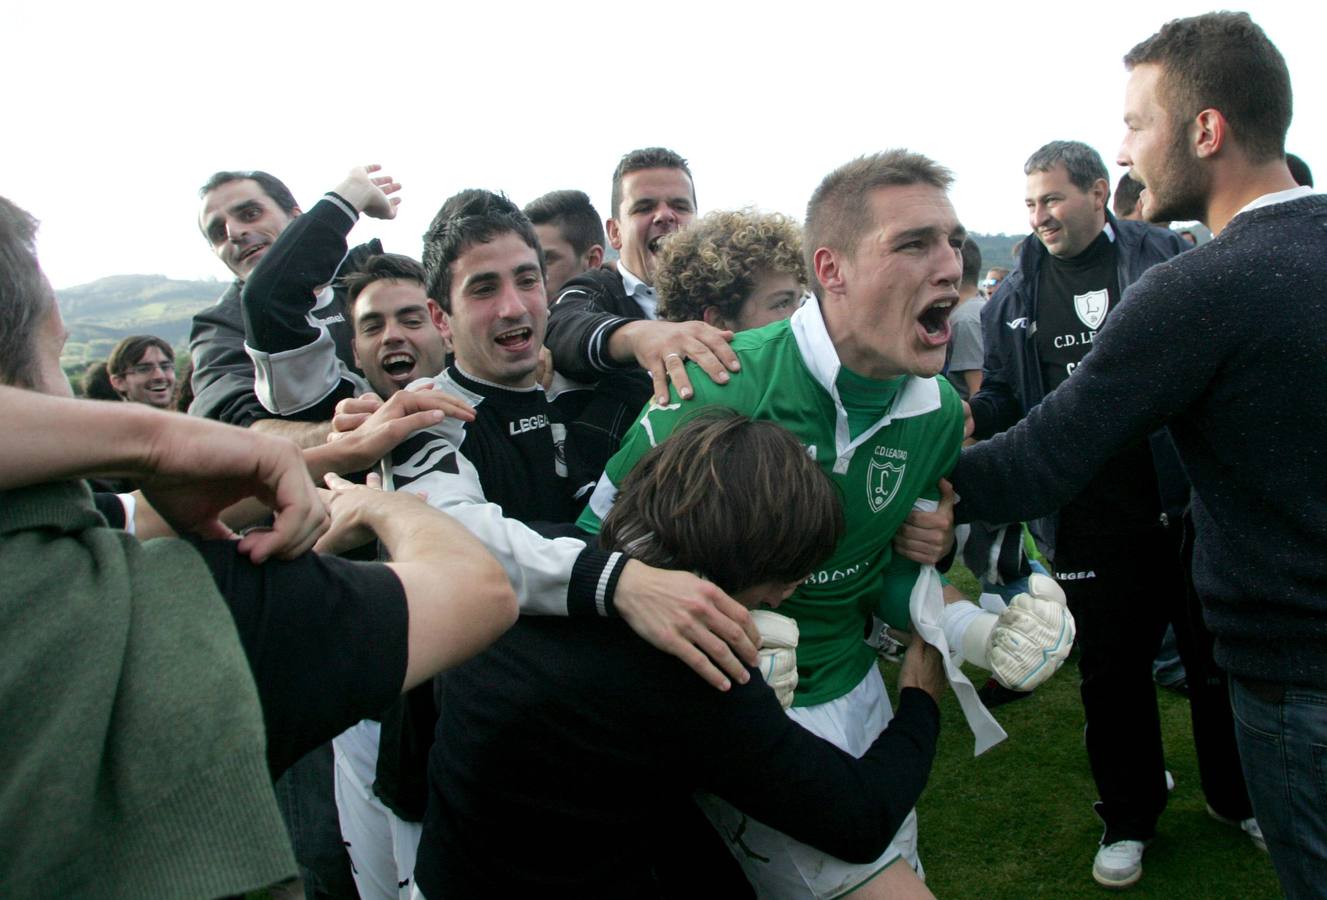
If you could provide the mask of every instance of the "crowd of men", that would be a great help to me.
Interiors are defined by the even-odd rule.
[[[1327,208],[1301,161],[1285,156],[1292,88],[1282,55],[1246,14],[1218,13],[1173,21],[1128,52],[1121,179],[1114,192],[1100,154],[1077,140],[1051,141],[1026,159],[1028,236],[1010,266],[987,269],[949,199],[950,171],[906,149],[860,156],[826,175],[801,222],[749,210],[700,214],[688,161],[663,147],[629,151],[615,169],[606,221],[581,190],[556,190],[521,208],[499,193],[466,189],[441,203],[417,256],[348,240],[360,217],[394,218],[402,187],[376,165],[355,168],[308,208],[265,171],[218,172],[203,183],[198,228],[236,280],[193,324],[187,373],[177,385],[174,349],[154,336],[128,337],[85,381],[85,393],[132,403],[75,401],[59,364],[65,326],[34,252],[35,220],[0,197],[0,395],[12,424],[0,436],[0,566],[4,631],[0,894],[225,897],[282,882],[310,897],[431,898],[539,893],[584,896],[928,897],[914,811],[935,757],[941,694],[952,689],[979,753],[1006,737],[987,707],[1042,685],[1077,647],[1089,762],[1104,830],[1090,873],[1105,888],[1135,884],[1173,784],[1164,760],[1152,667],[1169,633],[1184,667],[1206,811],[1269,853],[1287,896],[1327,894],[1327,795],[1320,758],[1327,739],[1327,454],[1311,430],[1327,413],[1322,394],[1274,387],[1273,377],[1327,378]],[[989,591],[973,604],[939,574],[958,551]],[[1199,220],[1214,238],[1195,250],[1165,224]],[[900,660],[892,702],[880,672],[881,652]],[[1047,566],[1025,558],[1025,521]],[[979,692],[959,665],[991,674]]]

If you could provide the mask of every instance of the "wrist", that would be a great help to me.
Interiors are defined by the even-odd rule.
[[[349,207],[349,211],[353,212],[356,216],[362,213],[369,199],[362,185],[352,179],[347,179],[328,192],[326,196],[334,201]]]
[[[616,363],[628,363],[636,361],[635,341],[642,330],[648,323],[641,320],[629,321],[613,330],[607,341],[607,349],[609,357]]]

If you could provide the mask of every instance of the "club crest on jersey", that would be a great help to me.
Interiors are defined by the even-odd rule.
[[[1102,289],[1074,296],[1074,305],[1075,311],[1080,320],[1090,329],[1095,330],[1099,328],[1104,320],[1109,306],[1109,296],[1107,290]]]
[[[873,513],[879,513],[894,499],[901,485],[906,467],[906,459],[898,461],[882,461],[881,448],[877,448],[876,453],[868,465],[867,478],[867,501]]]

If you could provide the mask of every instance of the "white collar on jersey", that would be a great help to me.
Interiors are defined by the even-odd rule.
[[[811,297],[792,315],[790,325],[799,351],[808,369],[833,400],[836,411],[835,443],[837,459],[834,468],[835,472],[845,471],[855,449],[894,420],[922,415],[941,408],[940,391],[936,378],[907,377],[892,406],[883,417],[854,440],[850,438],[847,416],[836,385],[836,380],[842,365],[826,328],[818,299]]]

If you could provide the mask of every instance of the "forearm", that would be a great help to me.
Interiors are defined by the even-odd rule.
[[[161,427],[178,418],[175,414],[155,411],[143,404],[112,404],[58,397],[0,385],[0,400],[6,413],[6,428],[0,430],[0,490],[51,481],[98,476],[134,478],[145,473],[146,449],[155,439]]]
[[[331,281],[347,250],[346,237],[356,220],[357,211],[342,199],[330,196],[321,200],[307,213],[294,219],[264,256],[244,285],[241,298],[247,347],[266,353],[278,353],[302,347],[316,340],[321,331],[306,318],[315,303],[319,288]]]
[[[367,517],[364,524],[373,530],[392,558],[391,565],[405,589],[409,611],[408,663],[403,691],[441,671],[456,665],[487,647],[515,622],[517,614],[516,598],[501,566],[470,533],[451,518],[421,503],[407,505],[401,504]]]
[[[593,382],[603,375],[634,361],[634,356],[615,358],[609,346],[618,331],[632,320],[603,311],[578,289],[571,289],[563,294],[550,311],[545,342],[553,357],[555,369],[567,377],[582,381]]]
[[[332,425],[329,421],[319,422],[306,422],[275,418],[265,418],[254,421],[250,428],[254,431],[281,437],[291,440],[302,449],[311,449],[325,444]]]
[[[934,701],[920,688],[901,691],[899,707],[888,728],[878,737],[862,758],[856,759],[788,720],[785,738],[764,755],[749,754],[746,764],[752,771],[753,783],[735,788],[718,788],[714,791],[746,813],[802,842],[849,862],[870,862],[882,854],[924,789],[933,762],[939,730],[939,710]]]

